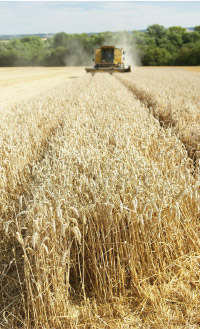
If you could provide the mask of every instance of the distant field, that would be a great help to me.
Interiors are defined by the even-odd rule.
[[[191,71],[196,72],[200,72],[200,66],[194,66],[192,67],[184,67],[185,69]]]
[[[128,74],[86,74],[83,68],[4,68],[0,69],[0,224],[0,328],[47,329],[64,329],[69,328],[126,329],[199,329],[200,319],[200,104],[200,74],[181,68],[138,67]]]
[[[0,102],[0,110],[5,107],[10,106],[15,103],[23,101],[38,94],[43,92],[60,84],[71,78],[77,77],[83,75],[85,72],[83,67],[53,67],[49,68],[35,67],[32,68],[28,67],[17,67],[15,68],[0,68],[0,93],[1,97]]]

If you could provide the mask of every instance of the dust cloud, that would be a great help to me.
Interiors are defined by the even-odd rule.
[[[123,32],[106,32],[106,36],[104,39],[103,43],[99,44],[94,47],[95,48],[101,47],[103,45],[109,45],[114,46],[118,48],[122,48],[125,53],[123,56],[125,65],[127,68],[130,64],[133,70],[135,67],[142,65],[133,39],[133,35],[128,33],[125,31]],[[90,48],[86,49],[86,48],[81,41],[76,39],[71,41],[68,49],[67,55],[65,58],[65,66],[93,66],[94,64],[93,60],[94,56],[92,52],[95,50]]]
[[[136,68],[136,67],[141,65],[141,63],[139,55],[137,52],[136,46],[134,43],[132,34],[128,34],[125,30],[124,32],[117,32],[112,34],[106,38],[103,44],[104,45],[112,45],[116,47],[117,48],[123,48],[123,50],[125,53],[123,56],[125,64],[125,66],[131,65],[132,69]]]
[[[81,41],[77,40],[73,40],[70,44],[69,50],[67,55],[65,58],[65,65],[68,66],[90,66],[88,65],[93,66],[93,57],[92,50],[88,50],[82,45]]]

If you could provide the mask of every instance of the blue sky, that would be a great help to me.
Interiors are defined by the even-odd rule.
[[[160,24],[166,27],[175,26],[192,27],[200,24],[200,1],[91,1],[87,2],[83,1],[73,1],[75,2],[66,1],[0,1],[0,34],[14,34],[49,33],[57,33],[63,31],[67,33],[99,32],[104,31],[135,30],[145,29],[152,24]]]

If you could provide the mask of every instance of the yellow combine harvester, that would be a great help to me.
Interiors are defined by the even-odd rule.
[[[110,73],[119,72],[131,72],[131,66],[125,67],[125,65],[123,61],[123,56],[125,53],[122,48],[116,48],[113,46],[102,46],[102,47],[95,49],[95,56],[94,60],[95,64],[93,68],[85,68],[86,72],[92,73],[101,72],[106,72]]]

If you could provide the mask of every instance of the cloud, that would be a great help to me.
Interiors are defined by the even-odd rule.
[[[62,31],[69,33],[98,32],[110,30],[111,31],[145,29],[150,25],[155,23],[163,25],[167,27],[175,25],[180,25],[186,27],[199,25],[200,9],[200,2],[184,1],[174,2],[170,1],[166,2],[158,1],[154,2],[150,1],[125,1],[119,2],[115,1],[81,2],[59,1],[38,1],[8,2],[0,2],[0,34],[50,33],[56,33]]]

